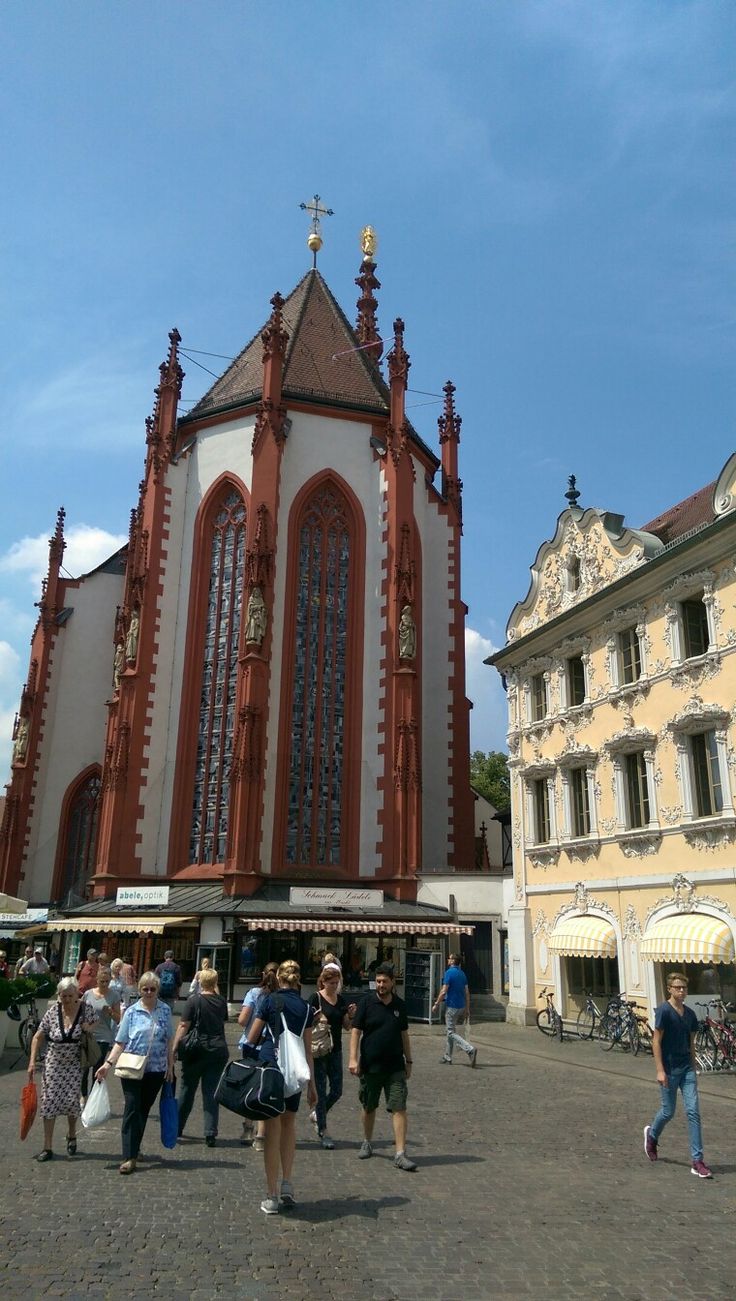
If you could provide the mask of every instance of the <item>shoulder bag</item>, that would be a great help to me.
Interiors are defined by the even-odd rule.
[[[136,1054],[128,1052],[123,1052],[118,1059],[115,1068],[115,1075],[120,1078],[126,1079],[141,1080],[145,1072],[146,1064],[150,1055],[156,1030],[156,1013],[154,1009],[152,1016],[151,1032],[147,1052],[143,1054]]]
[[[283,1011],[281,1011],[282,1030],[277,1041],[277,1053],[279,1068],[284,1078],[284,1096],[287,1098],[298,1093],[310,1082],[311,1074],[307,1063],[303,1039],[303,1035],[308,1023],[310,1010],[308,1006],[302,1033],[298,1035],[289,1029]]]
[[[187,1033],[179,1043],[178,1052],[179,1060],[185,1063],[200,1056],[203,1046],[199,1030],[201,1003],[201,994],[198,994],[196,1004],[194,1019]]]
[[[312,1025],[312,1053],[315,1060],[322,1058],[332,1052],[334,1046],[331,1029],[320,1003],[317,1016]]]

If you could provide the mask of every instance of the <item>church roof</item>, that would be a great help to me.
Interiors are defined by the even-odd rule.
[[[282,385],[284,397],[347,406],[386,414],[389,407],[389,389],[361,346],[354,330],[319,272],[313,268],[302,279],[285,301],[282,311],[283,325],[289,336],[283,370]],[[182,421],[188,421],[239,405],[260,395],[262,383],[262,343],[260,330],[222,375]]]
[[[715,481],[705,486],[687,498],[673,506],[648,523],[642,526],[644,531],[655,534],[666,545],[675,542],[685,535],[710,523],[716,518],[713,501],[715,485]]]

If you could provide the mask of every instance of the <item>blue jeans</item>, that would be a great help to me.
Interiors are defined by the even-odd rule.
[[[447,1006],[445,1015],[447,1032],[447,1039],[445,1057],[451,1061],[454,1044],[467,1053],[471,1053],[474,1047],[455,1030],[459,1018],[465,1016],[465,1007],[455,1008]]]
[[[660,1085],[661,1095],[661,1104],[650,1128],[650,1136],[657,1142],[666,1124],[671,1120],[675,1112],[678,1089],[681,1090],[687,1118],[692,1160],[703,1160],[702,1134],[699,1107],[696,1070],[690,1065],[668,1072],[668,1085]]]
[[[326,1132],[326,1114],[336,1103],[342,1095],[343,1089],[343,1072],[342,1051],[340,1047],[321,1057],[314,1060],[315,1082],[317,1093],[316,1113],[318,1133],[321,1135]]]

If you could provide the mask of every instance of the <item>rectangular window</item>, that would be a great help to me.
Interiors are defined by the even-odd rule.
[[[646,764],[643,752],[639,751],[625,756],[627,817],[627,826],[631,828],[648,826],[650,818],[650,809],[647,779]]]
[[[530,684],[531,706],[531,721],[535,722],[543,720],[547,714],[547,683],[544,674],[540,673],[533,676]]]
[[[582,768],[576,768],[570,772],[570,791],[573,835],[575,838],[589,836],[591,827],[588,784],[586,770]]]
[[[708,630],[707,612],[702,597],[681,602],[681,613],[685,658],[691,658],[703,655],[708,651],[710,642]]]
[[[577,706],[584,703],[586,695],[585,671],[582,658],[578,656],[567,659],[567,673],[568,705]]]
[[[641,676],[641,656],[639,640],[634,627],[623,630],[618,637],[618,649],[619,679],[621,684],[628,684],[638,681]]]
[[[595,997],[609,997],[619,992],[618,962],[614,959],[598,958],[581,956],[564,958],[568,992],[572,995],[585,995],[588,991]]]
[[[696,815],[700,817],[712,816],[721,812],[723,808],[723,796],[720,769],[715,733],[711,730],[690,737]]]
[[[533,790],[535,825],[535,843],[542,844],[549,842],[550,838],[550,820],[549,793],[546,779],[542,778],[533,781]]]

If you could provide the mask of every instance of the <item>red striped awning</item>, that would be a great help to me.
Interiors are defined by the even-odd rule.
[[[250,918],[238,919],[251,930],[302,932],[334,934],[351,933],[393,935],[473,935],[474,927],[457,923],[441,922],[420,923],[414,922],[361,919],[357,920],[300,918]]]

